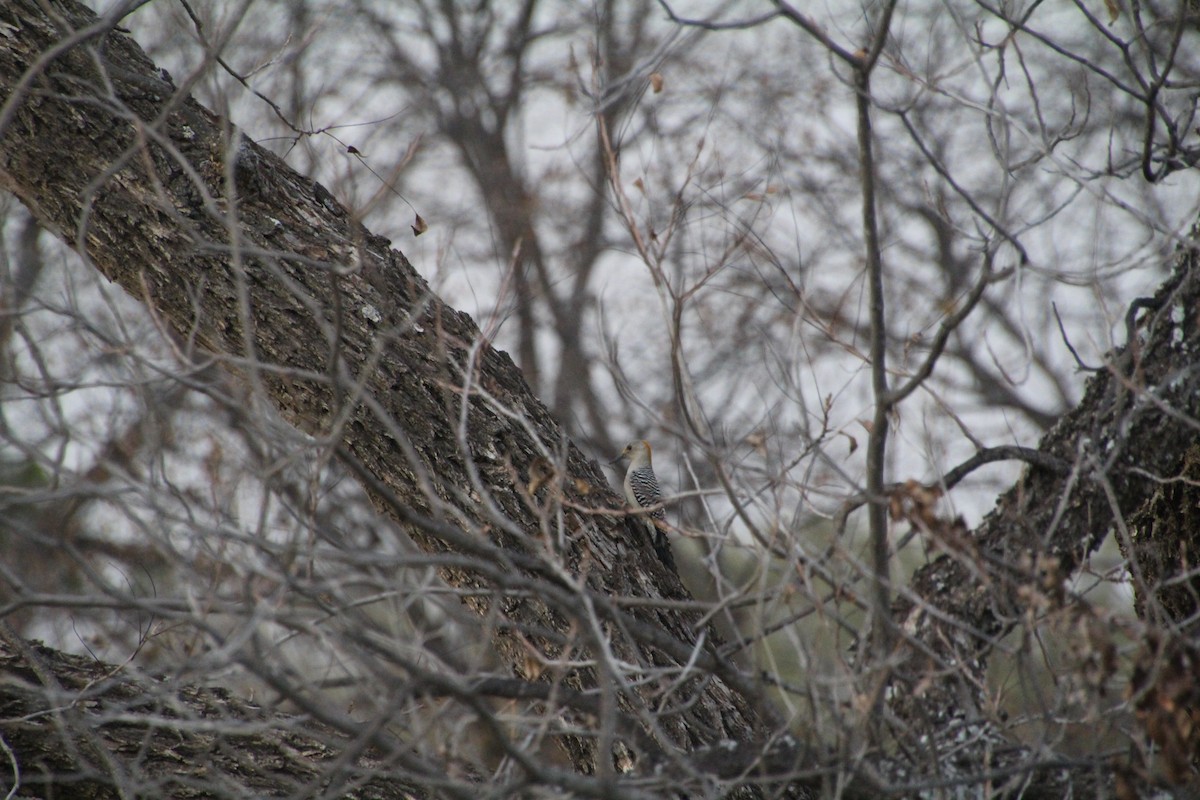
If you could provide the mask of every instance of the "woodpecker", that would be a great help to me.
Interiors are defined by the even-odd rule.
[[[638,520],[650,536],[654,547],[661,560],[669,567],[674,568],[674,560],[664,528],[666,514],[660,505],[661,493],[659,483],[653,469],[651,444],[644,440],[629,442],[614,462],[628,462],[628,467],[624,478],[623,487],[627,503],[634,508],[658,507],[644,515],[639,515]]]

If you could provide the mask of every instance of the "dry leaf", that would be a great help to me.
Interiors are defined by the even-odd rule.
[[[552,464],[546,459],[540,456],[534,459],[530,464],[529,469],[529,481],[527,486],[527,490],[530,495],[534,495],[545,485],[555,477],[555,470]]]
[[[541,660],[536,657],[531,653],[526,653],[524,660],[524,669],[525,677],[530,680],[537,680],[540,676],[544,668]]]
[[[649,79],[654,93],[657,94],[663,91],[664,79],[661,73],[655,72],[650,75]]]
[[[428,225],[424,219],[422,218],[420,214],[415,214],[415,222],[412,226],[414,236],[419,236],[428,230]]]
[[[896,520],[904,519],[914,526],[928,531],[939,530],[947,526],[940,525],[935,512],[937,503],[942,495],[941,487],[925,485],[913,479],[909,479],[894,489],[889,498],[889,510],[891,519]]]
[[[1200,759],[1200,688],[1195,677],[1200,666],[1200,648],[1185,637],[1165,633],[1147,637],[1137,658],[1130,678],[1126,696],[1133,701],[1136,717],[1149,737],[1160,749],[1160,756],[1168,781],[1181,786],[1193,775],[1194,766]]]

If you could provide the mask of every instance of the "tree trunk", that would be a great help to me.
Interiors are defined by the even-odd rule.
[[[531,671],[526,646],[532,642],[550,661],[579,636],[571,622],[599,615],[611,651],[622,662],[698,670],[705,678],[674,687],[672,714],[657,713],[658,729],[622,732],[654,764],[668,751],[698,754],[693,767],[751,784],[757,773],[787,775],[806,763],[782,742],[762,760],[724,761],[722,742],[753,743],[768,732],[758,684],[716,655],[715,634],[686,612],[644,605],[617,607],[614,596],[684,599],[677,577],[663,568],[633,522],[589,510],[620,507],[597,466],[571,446],[556,460],[565,437],[507,356],[491,348],[469,317],[443,305],[403,256],[364,228],[323,187],[301,176],[175,88],[111,18],[100,20],[70,0],[9,0],[0,12],[0,186],[17,195],[45,226],[171,325],[194,360],[217,359],[269,399],[285,419],[329,446],[362,481],[379,511],[395,519],[428,551],[469,556],[442,570],[450,584],[506,594],[496,647],[530,697],[551,678]],[[1142,614],[1195,628],[1196,573],[1186,576],[1181,565],[1196,563],[1198,529],[1161,512],[1171,505],[1167,481],[1194,474],[1188,455],[1199,417],[1200,283],[1191,250],[1156,296],[1130,308],[1130,344],[1091,379],[1084,401],[1048,434],[1039,448],[1061,468],[1031,468],[974,535],[940,541],[946,551],[898,595],[895,714],[927,748],[956,720],[976,726],[982,746],[957,749],[964,767],[980,773],[1020,760],[996,756],[981,688],[989,649],[1033,601],[1054,604],[1081,559],[1115,528],[1143,573],[1137,588]],[[353,731],[329,732],[308,720],[299,734],[293,718],[258,719],[253,709],[217,694],[172,686],[166,703],[159,682],[131,680],[103,665],[75,660],[7,638],[0,654],[0,732],[12,763],[80,781],[82,796],[110,796],[132,761],[158,765],[142,774],[165,776],[161,796],[192,796],[184,761],[203,751],[207,776],[260,795],[289,793],[310,768],[314,775]],[[259,724],[242,754],[215,754],[198,733],[167,728],[176,702]],[[1047,761],[1027,767],[1026,795],[1052,796],[1069,780],[1078,795],[1097,790],[1111,778]],[[560,503],[568,535],[554,543],[562,571],[549,568],[535,504]],[[582,693],[599,685],[594,669],[579,667],[556,677],[568,689],[557,700],[581,715],[595,713]],[[594,738],[575,736],[568,747],[576,774],[596,775],[613,754],[597,752]],[[659,699],[650,685],[620,699],[630,725]],[[529,487],[531,464],[553,464],[547,491]],[[388,797],[399,787],[370,785],[359,796]],[[950,664],[952,678],[930,685],[929,671]],[[131,724],[143,700],[153,713]],[[1161,583],[1184,574],[1168,592]],[[130,711],[113,714],[116,699]]]
[[[644,607],[621,610],[610,599],[625,594],[682,599],[682,587],[625,518],[588,511],[622,507],[596,464],[570,445],[555,470],[550,502],[570,503],[559,559],[566,573],[585,579],[580,591],[546,567],[540,528],[526,491],[531,462],[556,455],[565,437],[507,355],[489,346],[470,317],[444,305],[401,253],[365,229],[333,196],[194,101],[151,63],[130,37],[71,0],[52,3],[54,20],[37,0],[17,0],[0,10],[0,186],[18,196],[41,222],[111,280],[148,304],[172,326],[194,360],[217,359],[264,393],[286,420],[332,447],[361,479],[379,511],[399,521],[423,548],[465,554],[486,568],[446,567],[443,577],[459,587],[540,588],[504,603],[508,631],[493,644],[519,678],[525,678],[530,636],[550,659],[571,634],[568,623],[590,602],[610,628],[612,653],[628,662],[680,667],[694,657],[698,639],[690,614]],[[686,748],[757,736],[759,717],[746,698],[755,695],[749,681],[732,691],[725,681],[738,675],[715,658],[710,636],[699,658],[705,669],[727,675],[698,683],[678,714],[664,719],[665,745]],[[571,751],[578,771],[595,773],[597,754],[578,736]],[[595,687],[593,670],[582,667],[559,679],[577,689]]]

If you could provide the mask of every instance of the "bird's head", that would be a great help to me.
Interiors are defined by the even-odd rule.
[[[638,466],[651,464],[652,454],[652,448],[648,441],[644,440],[635,440],[626,445],[619,456],[610,463],[627,463],[634,467]]]

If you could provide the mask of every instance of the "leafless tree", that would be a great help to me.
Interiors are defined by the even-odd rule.
[[[15,0],[0,11],[0,185],[11,194],[4,209],[0,522],[0,763],[12,796],[650,796],[1111,795],[1195,789],[1200,755],[1196,507],[1200,271],[1191,235],[1196,21],[1179,9],[956,7],[873,5],[820,19],[781,2],[689,16],[672,4],[601,3],[582,11],[534,3],[120,3],[96,16],[71,0]],[[660,562],[592,456],[643,430],[656,432],[682,578]],[[1026,465],[983,521],[961,487],[983,466]],[[440,299],[421,272],[450,294],[473,288],[484,329]],[[375,227],[429,261],[413,266]],[[513,343],[520,368],[492,342]]]

